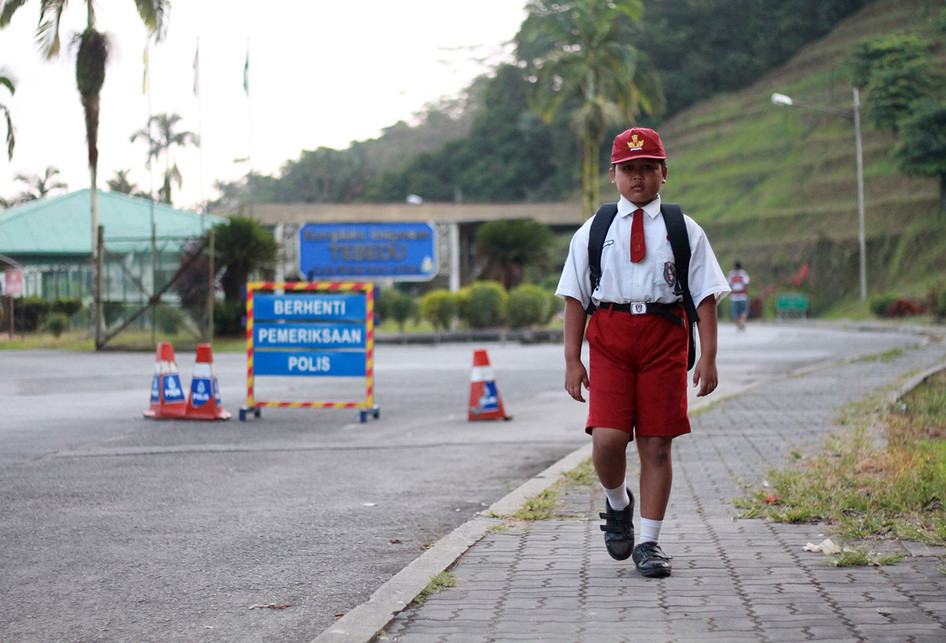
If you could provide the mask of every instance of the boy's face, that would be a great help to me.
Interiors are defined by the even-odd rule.
[[[658,159],[639,158],[621,162],[611,167],[610,174],[613,183],[615,183],[621,195],[639,207],[646,205],[655,199],[662,184],[666,182],[667,169],[664,163]]]

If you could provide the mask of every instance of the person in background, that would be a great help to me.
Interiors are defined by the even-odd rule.
[[[727,274],[727,280],[732,292],[730,297],[731,303],[731,312],[732,318],[740,332],[745,331],[746,323],[748,316],[748,287],[750,280],[748,273],[744,270],[740,262],[736,261],[733,269]]]

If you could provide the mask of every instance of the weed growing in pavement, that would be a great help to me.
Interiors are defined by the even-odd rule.
[[[532,521],[546,520],[553,517],[559,493],[551,489],[547,489],[525,500],[524,506],[515,513],[514,517],[521,520]]]
[[[431,580],[428,584],[415,599],[416,604],[422,605],[430,595],[455,586],[455,578],[450,572],[441,572],[431,576]]]
[[[597,476],[591,459],[588,458],[573,469],[564,473],[560,481],[561,485],[578,487],[583,486],[593,486],[597,481]]]
[[[767,472],[765,486],[736,501],[744,517],[762,517],[781,522],[826,522],[842,540],[865,541],[883,539],[915,540],[934,545],[946,545],[946,426],[946,373],[938,373],[906,395],[896,409],[880,409],[876,398],[853,405],[838,419],[848,426],[847,430],[826,440],[819,453],[800,457],[793,452],[796,461],[785,468]],[[884,556],[845,549],[834,561],[837,565],[886,564],[898,560],[897,556]],[[884,440],[878,440],[877,427],[879,421]]]
[[[881,554],[874,552],[865,552],[857,550],[844,548],[841,552],[833,556],[831,564],[838,567],[859,566],[881,566],[895,563],[903,559],[907,555],[903,553],[891,554]]]

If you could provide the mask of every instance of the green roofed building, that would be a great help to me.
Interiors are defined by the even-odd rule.
[[[40,296],[45,299],[72,298],[90,302],[92,297],[91,278],[92,237],[89,190],[85,189],[63,195],[27,203],[0,212],[0,272],[15,268],[23,272],[23,296]],[[103,299],[107,301],[139,301],[152,292],[154,283],[164,284],[175,274],[180,264],[182,250],[191,242],[201,237],[210,227],[225,222],[222,218],[173,208],[167,205],[114,192],[98,192],[98,216],[104,235]],[[149,292],[144,294],[139,284]]]

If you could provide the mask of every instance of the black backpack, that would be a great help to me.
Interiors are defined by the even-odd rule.
[[[692,369],[695,362],[695,340],[694,327],[699,318],[689,289],[688,278],[690,255],[689,242],[682,210],[678,204],[661,203],[661,212],[667,229],[675,264],[678,281],[681,287],[683,304],[689,324],[690,336],[688,355],[688,370]],[[601,275],[601,254],[608,230],[617,212],[617,203],[605,203],[598,210],[592,223],[589,236],[588,251],[592,293],[597,289]],[[594,304],[590,303],[587,311],[590,315],[594,310]]]

